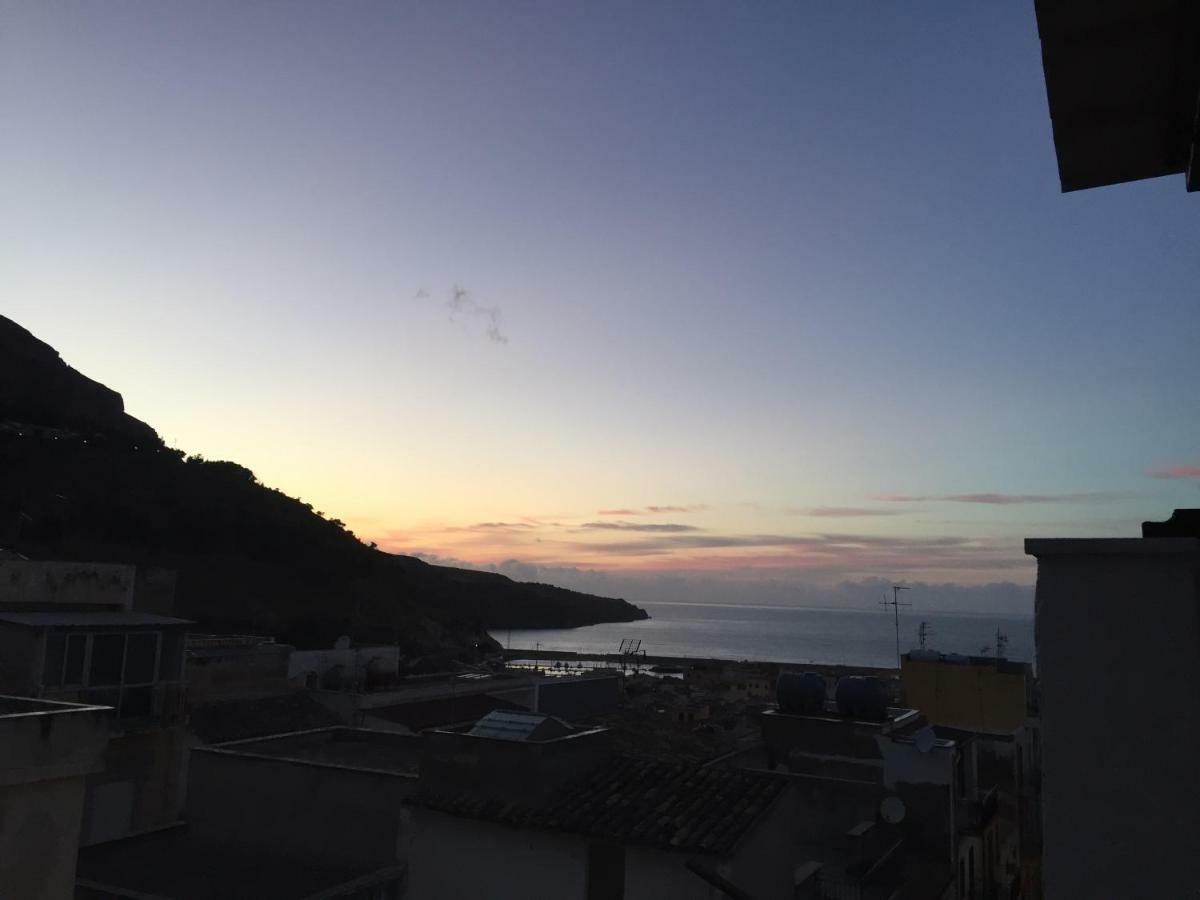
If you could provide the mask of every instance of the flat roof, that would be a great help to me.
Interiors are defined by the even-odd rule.
[[[180,626],[193,624],[189,620],[135,611],[113,611],[44,611],[18,612],[0,611],[0,622],[35,628],[58,627],[142,626]]]
[[[1159,555],[1194,555],[1200,552],[1200,539],[1192,538],[1029,538],[1024,541],[1025,554],[1037,557],[1050,556],[1085,555],[1095,556],[1128,555],[1152,556]]]
[[[1200,57],[1195,50],[1200,28],[1200,4],[1190,0],[1035,0],[1047,95],[1062,190],[1066,192],[1185,172],[1188,191],[1200,189],[1200,160],[1196,159],[1195,117],[1200,78]]]
[[[280,761],[400,775],[414,775],[418,773],[423,739],[419,736],[378,730],[341,727],[331,727],[236,741],[199,748],[195,752],[217,753],[255,758],[267,758]]]
[[[224,900],[231,897],[257,897],[284,900],[308,898],[334,888],[365,887],[371,883],[382,883],[401,877],[406,869],[402,864],[378,869],[326,863],[310,856],[271,851],[269,846],[240,844],[212,835],[197,833],[184,824],[146,834],[80,848],[76,874],[78,884],[99,889],[118,889],[133,893],[128,896],[171,897],[180,900]]]

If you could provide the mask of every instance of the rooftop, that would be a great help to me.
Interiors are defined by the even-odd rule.
[[[183,626],[193,624],[188,620],[142,612],[114,610],[108,611],[81,611],[0,611],[0,622],[35,628],[62,627],[143,626]]]
[[[563,787],[544,805],[533,807],[470,795],[436,794],[421,788],[409,804],[457,816],[484,820],[517,827],[554,830],[617,840],[662,849],[718,855],[727,855],[761,818],[787,786],[787,778],[768,773],[696,766],[616,756],[589,774]]]
[[[571,725],[559,718],[543,714],[525,711],[493,710],[478,720],[468,732],[471,736],[520,741],[540,741],[551,740],[569,735],[575,731]]]
[[[484,694],[466,694],[417,701],[391,706],[370,708],[369,714],[407,727],[414,731],[475,721],[495,710],[518,710],[523,708],[512,702]]]
[[[904,662],[931,662],[968,667],[973,666],[994,668],[1003,674],[1032,674],[1032,664],[1023,661],[1011,660],[1004,657],[967,655],[940,652],[931,650],[913,650],[903,655]]]
[[[214,752],[244,756],[276,759],[282,761],[402,775],[417,775],[422,739],[417,736],[366,729],[331,727],[231,742],[200,749],[198,752]]]
[[[189,716],[191,728],[204,743],[213,744],[339,725],[339,720],[334,714],[301,691],[275,697],[217,702],[193,706]]]
[[[288,900],[337,895],[329,889],[355,883],[359,888],[401,877],[403,868],[369,871],[319,862],[309,857],[273,853],[263,847],[241,845],[194,832],[184,825],[129,838],[81,848],[78,859],[77,880],[83,886],[124,890],[120,896],[171,897],[180,900],[225,900],[230,897],[253,897],[274,900]]]

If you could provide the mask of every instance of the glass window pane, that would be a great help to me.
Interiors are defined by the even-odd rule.
[[[158,640],[158,632],[134,632],[127,636],[124,671],[124,684],[139,684],[153,682],[155,678],[155,669]]]
[[[83,675],[87,641],[87,634],[74,634],[68,636],[65,669],[63,679],[63,683],[67,685],[78,685],[83,683]]]
[[[46,648],[42,682],[46,686],[58,686],[62,684],[62,675],[63,663],[66,650],[66,635],[62,633],[47,633],[46,638]]]
[[[150,716],[153,712],[153,687],[141,687],[125,688],[122,692],[121,704],[119,712],[119,718],[134,718]]]
[[[110,634],[95,634],[92,639],[92,650],[89,685],[98,686],[119,684],[121,680],[125,638],[124,633]]]
[[[162,633],[162,641],[160,655],[159,680],[164,681],[175,681],[182,680],[182,674],[181,670],[183,653],[184,635],[181,631],[168,631]]]

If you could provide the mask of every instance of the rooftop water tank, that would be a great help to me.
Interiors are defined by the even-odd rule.
[[[846,676],[839,679],[836,689],[836,701],[839,712],[848,717],[869,721],[884,721],[887,716],[887,704],[883,684],[878,678],[867,676]]]
[[[793,714],[809,714],[823,711],[826,697],[826,688],[825,679],[819,674],[811,672],[782,672],[778,678],[776,692],[779,707],[782,712]]]

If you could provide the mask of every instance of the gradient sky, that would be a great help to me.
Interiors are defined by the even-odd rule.
[[[1023,536],[1138,534],[1139,522],[1200,501],[1199,205],[1178,176],[1062,196],[1058,186],[1032,3],[677,3],[0,3],[0,310],[58,348],[70,364],[124,393],[127,407],[177,447],[246,464],[265,482],[308,500],[387,549],[550,574],[576,569],[778,578],[795,585],[867,578],[1030,583],[1035,566],[1019,549]]]

